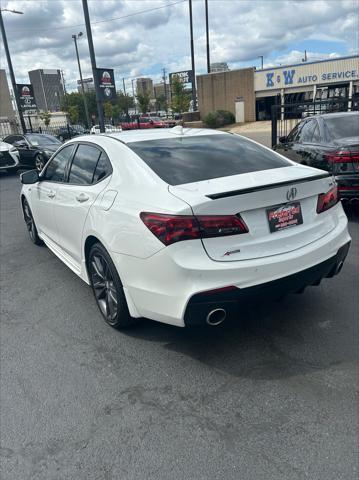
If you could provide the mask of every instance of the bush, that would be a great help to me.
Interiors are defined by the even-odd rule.
[[[235,122],[235,118],[233,114],[231,112],[223,110],[219,110],[214,113],[209,113],[203,120],[206,125],[211,128],[217,128],[234,123]]]

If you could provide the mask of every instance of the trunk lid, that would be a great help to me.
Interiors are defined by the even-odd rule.
[[[292,251],[319,239],[335,228],[337,221],[336,215],[330,210],[320,215],[316,213],[318,194],[327,192],[334,185],[334,180],[327,172],[300,165],[298,165],[225,177],[176,186],[169,186],[170,192],[190,205],[194,215],[233,215],[240,214],[250,231],[244,234],[202,239],[203,246],[211,259],[218,261],[238,261],[264,257]],[[276,207],[286,205],[295,205],[297,209],[299,202],[303,223],[295,226],[271,233],[268,220],[269,210],[277,211]]]

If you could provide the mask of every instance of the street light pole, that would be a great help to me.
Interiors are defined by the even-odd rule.
[[[82,93],[86,117],[87,127],[90,128],[91,124],[88,108],[87,101],[84,88],[82,73],[79,55],[78,51],[77,40],[79,38],[83,35],[82,32],[79,32],[78,35],[72,35],[72,37],[74,41],[77,59],[79,71],[81,86],[81,91]]]
[[[23,115],[21,108],[19,94],[17,88],[15,77],[14,73],[10,54],[8,46],[6,34],[2,16],[2,11],[7,11],[13,13],[20,14],[24,13],[19,11],[14,10],[4,9],[0,9],[0,26],[6,55],[8,66],[10,76],[14,95],[19,117],[20,122],[23,133],[26,133],[26,127]]]
[[[84,14],[88,41],[90,55],[93,75],[95,87],[96,98],[100,130],[101,134],[105,132],[104,120],[103,107],[102,109],[100,90],[98,82],[98,78],[97,71],[94,48],[93,44],[91,27],[88,6],[87,0],[82,0]]]
[[[208,9],[208,0],[205,0],[205,10],[206,30],[206,43],[207,63],[207,73],[210,73],[210,57],[209,38],[209,28]]]
[[[189,6],[190,28],[190,33],[191,55],[191,59],[193,76],[192,87],[192,95],[193,107],[193,111],[197,110],[196,86],[195,66],[194,53],[193,31],[192,7],[192,0],[189,0]]]

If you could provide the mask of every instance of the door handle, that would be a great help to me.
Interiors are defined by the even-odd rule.
[[[86,202],[89,198],[89,196],[88,195],[84,193],[80,193],[80,194],[76,196],[76,200],[81,203]]]
[[[55,197],[55,192],[51,190],[47,193],[47,196],[52,199],[53,198]]]

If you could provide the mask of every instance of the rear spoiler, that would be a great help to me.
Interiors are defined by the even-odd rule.
[[[206,195],[207,198],[212,199],[219,199],[234,196],[246,194],[251,193],[258,191],[267,190],[279,187],[280,186],[291,185],[322,179],[332,175],[326,171],[325,173],[308,177],[302,178],[304,179],[299,179],[288,181],[279,182],[267,185],[263,185],[244,189],[234,190],[232,191],[213,194]]]

